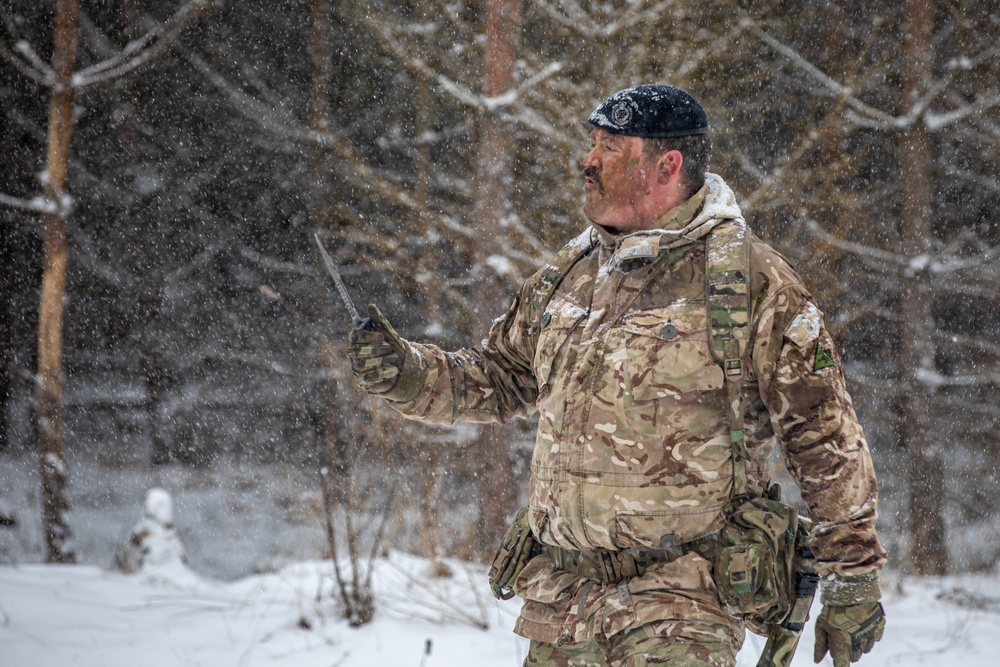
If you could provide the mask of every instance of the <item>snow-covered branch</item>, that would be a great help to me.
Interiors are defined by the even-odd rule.
[[[58,212],[58,206],[51,200],[43,196],[37,196],[29,200],[0,193],[0,204],[13,208],[43,214],[54,214]]]
[[[912,261],[905,256],[842,239],[831,234],[827,231],[815,220],[809,219],[804,222],[808,230],[826,243],[846,252],[882,263],[887,263],[901,267],[909,267]]]
[[[883,376],[870,374],[860,370],[854,366],[851,366],[848,373],[850,384],[855,384],[890,395],[900,390],[900,384],[898,380],[887,378]]]
[[[226,95],[234,109],[269,132],[291,141],[332,149],[339,157],[351,165],[356,176],[389,200],[412,210],[419,210],[419,205],[415,200],[393,183],[384,178],[356,152],[344,138],[331,130],[321,131],[304,127],[293,117],[271,106],[267,106],[232,83],[213,68],[201,56],[186,50],[183,56],[207,77],[209,82]]]
[[[676,69],[676,77],[680,80],[685,80],[700,67],[705,60],[712,55],[726,50],[727,46],[735,37],[743,32],[744,28],[743,24],[739,23],[732,27],[726,33],[707,42],[699,48],[690,50],[684,52],[684,59]]]
[[[529,129],[538,134],[553,139],[564,146],[577,150],[580,142],[577,138],[568,136],[565,132],[549,123],[540,112],[529,106],[525,105],[516,109],[514,113],[510,115],[510,119],[522,126]]]
[[[299,262],[287,262],[276,259],[255,251],[242,245],[239,249],[240,256],[261,268],[281,273],[308,276],[315,275],[315,268],[311,266],[306,266]]]
[[[434,69],[421,58],[412,56],[404,47],[404,43],[381,17],[366,16],[366,25],[372,32],[378,36],[382,45],[389,50],[394,57],[415,76],[426,81],[436,83],[441,89],[463,105],[473,109],[478,110],[485,106],[483,99],[471,89],[459,82]]]
[[[935,339],[940,343],[944,345],[952,345],[973,352],[965,358],[981,359],[984,354],[1000,358],[1000,344],[992,340],[989,340],[982,336],[973,335],[948,331],[938,331],[935,335]]]
[[[462,32],[467,33],[472,32],[472,26],[463,17],[462,12],[465,8],[464,3],[456,3],[450,0],[434,0],[434,4],[441,16],[447,17],[448,22]]]
[[[101,259],[99,252],[86,234],[79,227],[73,226],[70,233],[75,251],[76,260],[94,275],[102,279],[112,286],[120,288],[134,289],[138,285],[138,281],[135,276],[120,267]]]
[[[531,76],[522,83],[510,94],[511,98],[509,105],[521,97],[524,93],[562,71],[564,63],[557,61],[550,63],[544,68]]]
[[[1000,384],[1000,371],[995,370],[991,373],[975,374],[945,375],[934,369],[918,368],[914,374],[915,379],[919,382],[932,389],[947,387],[973,387]]]
[[[1000,95],[992,95],[978,96],[974,102],[945,113],[926,113],[925,122],[928,129],[932,131],[940,130],[954,123],[972,116],[977,115],[994,108],[1000,106]]]
[[[647,7],[645,2],[638,3],[616,15],[616,20],[603,21],[591,15],[575,0],[557,0],[558,8],[550,2],[543,1],[535,3],[553,20],[564,27],[588,39],[595,40],[606,40],[620,35],[642,22],[657,21],[665,8],[674,4],[673,0],[664,0]]]
[[[865,118],[882,126],[891,127],[899,127],[899,121],[895,116],[882,111],[863,102],[853,95],[853,91],[825,73],[794,49],[775,38],[755,24],[751,19],[745,19],[742,24],[751,32],[776,51],[784,56],[803,72],[825,87],[833,96],[843,98],[851,109],[860,115],[859,119]]]
[[[748,18],[742,24],[765,43],[784,56],[803,72],[821,84],[833,95],[844,99],[849,107],[846,114],[847,119],[859,126],[882,130],[903,131],[922,121],[929,131],[941,130],[959,121],[1000,106],[1000,95],[979,95],[973,103],[964,104],[951,111],[934,113],[928,110],[933,101],[949,89],[958,73],[969,68],[969,63],[981,61],[996,52],[996,46],[975,57],[961,59],[963,66],[947,68],[944,75],[938,80],[902,115],[894,115],[867,104],[856,97],[850,87],[843,85],[824,72],[793,48],[773,37]]]
[[[1000,258],[1000,246],[984,253],[971,257],[945,257],[933,260],[929,263],[928,268],[932,273],[939,274],[950,274],[970,269],[976,269],[986,266]]]
[[[966,180],[990,191],[995,192],[1000,192],[1000,180],[986,173],[964,169],[951,163],[947,163],[942,165],[946,175],[952,177],[957,177]]]
[[[10,64],[25,77],[43,86],[50,87],[54,80],[54,74],[51,69],[37,54],[28,42],[20,39],[15,45],[13,49],[9,48],[4,43],[0,43],[0,56]]]
[[[157,24],[141,37],[129,43],[121,52],[110,58],[78,71],[73,77],[73,88],[81,89],[94,85],[108,82],[126,75],[149,62],[177,40],[187,25],[213,4],[214,0],[191,0],[183,6],[166,22]]]

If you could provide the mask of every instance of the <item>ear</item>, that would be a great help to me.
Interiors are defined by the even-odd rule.
[[[683,161],[683,155],[677,150],[669,150],[660,155],[657,161],[657,176],[660,183],[665,185],[675,181],[680,178]]]

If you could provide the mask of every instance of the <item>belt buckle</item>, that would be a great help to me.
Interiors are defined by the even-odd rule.
[[[606,550],[599,550],[594,553],[594,559],[597,565],[596,569],[605,583],[611,585],[618,584],[624,579],[633,578],[639,575],[637,563],[631,554],[625,551],[614,552]]]
[[[617,584],[621,579],[621,571],[615,553],[604,550],[600,550],[595,553],[595,559],[598,565],[597,569],[605,584]]]

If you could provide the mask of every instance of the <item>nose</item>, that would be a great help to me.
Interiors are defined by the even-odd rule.
[[[598,154],[596,146],[591,148],[589,152],[586,155],[583,161],[583,168],[592,167],[598,168],[600,163]]]

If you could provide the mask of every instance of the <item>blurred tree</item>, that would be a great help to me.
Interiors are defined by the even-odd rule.
[[[74,204],[69,189],[70,144],[74,126],[74,100],[78,90],[121,77],[137,69],[178,34],[182,26],[207,4],[209,0],[193,0],[181,10],[167,26],[160,26],[109,59],[82,70],[77,69],[78,0],[56,0],[51,68],[26,40],[19,40],[14,48],[0,47],[0,53],[23,74],[49,92],[49,115],[47,148],[42,182],[44,195],[30,200],[4,195],[0,200],[7,205],[39,213],[42,218],[44,255],[38,325],[37,382],[38,437],[41,456],[41,489],[46,561],[63,563],[75,562],[76,554],[66,514],[69,507],[65,489],[68,477],[64,451],[64,423],[62,405],[62,379],[63,325],[68,263],[68,221]]]
[[[968,560],[970,552],[983,553],[986,563],[995,562],[998,551],[986,545],[965,544],[957,533],[947,531],[950,516],[968,516],[969,478],[995,483],[996,462],[982,466],[982,442],[997,424],[997,411],[975,407],[989,394],[994,404],[1000,358],[981,314],[999,305],[997,295],[987,287],[996,278],[1000,236],[989,209],[997,203],[997,122],[1000,98],[996,83],[996,26],[981,9],[966,3],[876,3],[860,13],[856,1],[825,2],[820,11],[806,3],[791,13],[764,7],[743,22],[749,41],[731,59],[754,64],[764,77],[754,85],[736,85],[732,138],[745,149],[728,168],[745,196],[754,223],[797,262],[828,313],[828,322],[842,341],[850,384],[855,387],[882,477],[883,507],[893,507],[906,537],[893,551],[903,551],[908,571],[927,574],[946,572],[950,556]],[[819,43],[809,36],[821,32],[838,36]],[[751,137],[774,137],[754,147]]]
[[[911,545],[911,569],[938,570],[944,542],[965,567],[995,564],[999,550],[944,531],[954,517],[996,533],[999,502],[986,491],[997,484],[996,438],[1000,351],[991,323],[997,297],[1000,194],[996,4],[957,0],[907,4],[878,0],[673,2],[660,0],[535,0],[452,3],[435,0],[293,0],[277,8],[264,0],[220,4],[179,42],[168,39],[174,23],[155,2],[80,2],[80,54],[86,64],[74,74],[73,143],[66,171],[76,203],[64,226],[74,261],[67,283],[63,370],[68,373],[70,434],[103,456],[108,443],[150,442],[153,460],[207,465],[215,457],[292,457],[320,439],[357,482],[367,473],[421,488],[415,504],[459,514],[467,524],[497,522],[511,499],[487,499],[486,492],[518,489],[480,467],[503,459],[433,448],[474,442],[474,431],[395,425],[411,459],[446,477],[418,478],[415,466],[395,463],[383,472],[359,452],[389,427],[364,432],[380,419],[337,374],[344,371],[340,346],[349,325],[318,267],[311,232],[321,230],[360,305],[375,300],[404,336],[452,347],[476,344],[522,280],[587,224],[579,212],[579,170],[587,139],[586,115],[608,94],[634,84],[659,80],[692,90],[709,110],[716,147],[712,167],[736,189],[752,227],[792,259],[812,287],[838,338],[881,474],[885,525],[894,554]],[[0,11],[8,36],[0,45],[3,146],[14,159],[1,162],[5,266],[32,267],[39,255],[32,216],[53,215],[55,199],[32,195],[47,134],[41,92],[50,92],[51,54],[34,51],[50,32],[55,1],[13,0]],[[6,366],[12,415],[30,386],[33,318],[23,306],[34,271],[8,275]],[[487,451],[513,447],[512,479],[526,475],[531,428],[506,428]],[[478,541],[465,534],[451,541],[455,549]],[[6,430],[25,440],[15,417]],[[118,77],[146,63],[141,77]]]
[[[937,347],[934,338],[933,294],[928,266],[918,266],[931,253],[934,237],[932,229],[934,175],[929,157],[935,153],[927,124],[916,119],[899,133],[900,177],[905,185],[900,208],[902,222],[900,250],[911,259],[909,286],[903,291],[900,307],[901,357],[905,387],[902,437],[908,456],[910,518],[908,564],[915,574],[944,575],[948,568],[944,508],[945,485],[941,458],[942,448],[935,444],[929,407],[936,402],[937,387],[922,380],[925,375],[939,375]],[[933,81],[935,3],[924,0],[906,0],[904,5],[901,107],[911,112],[921,107]]]
[[[508,264],[504,250],[504,230],[510,226],[515,193],[514,155],[515,151],[513,126],[498,113],[506,95],[515,95],[521,24],[521,0],[486,0],[485,37],[481,107],[478,116],[478,141],[477,188],[473,213],[474,223],[481,232],[477,255],[471,260],[482,267],[474,308],[473,329],[477,332],[487,332],[496,316],[495,307],[511,300],[503,280]],[[476,458],[480,463],[480,550],[488,554],[501,538],[517,506],[519,484],[515,477],[514,449],[510,433],[492,423],[480,426]]]

